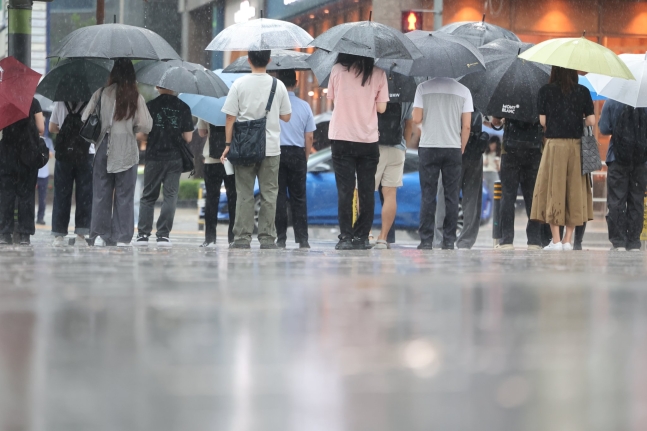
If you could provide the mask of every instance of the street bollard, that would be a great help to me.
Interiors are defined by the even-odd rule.
[[[493,229],[492,233],[493,243],[494,246],[498,245],[500,238],[501,240],[502,234],[500,221],[501,215],[501,205],[502,189],[500,181],[495,181],[494,185],[493,202],[493,212],[492,216],[493,224]]]
[[[647,191],[645,192],[644,203],[644,210],[643,225],[643,229],[640,238],[642,242],[642,249],[643,251],[647,251]]]

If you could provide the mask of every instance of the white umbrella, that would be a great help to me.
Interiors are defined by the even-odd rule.
[[[218,51],[253,51],[279,49],[286,49],[305,48],[313,39],[307,32],[300,27],[292,23],[284,21],[264,18],[260,18],[232,25],[220,32],[211,42],[205,50]]]
[[[598,94],[625,104],[635,107],[647,107],[647,54],[621,54],[619,56],[633,74],[636,80],[627,80],[619,78],[612,78],[607,76],[591,73],[587,74],[586,77]]]

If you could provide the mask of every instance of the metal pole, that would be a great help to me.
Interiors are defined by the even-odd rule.
[[[96,11],[96,24],[104,24],[105,14],[105,0],[97,0]]]
[[[501,216],[501,207],[502,187],[500,181],[496,181],[494,184],[493,207],[493,215],[492,213],[493,226],[492,237],[494,246],[498,245],[499,242],[502,236],[501,226],[500,222]]]
[[[120,24],[124,24],[124,20],[125,4],[125,0],[120,0],[119,7],[119,22]]]
[[[32,4],[31,0],[10,0],[8,6],[8,53],[22,63],[30,67],[31,65],[31,37],[32,29],[31,25],[32,11]]]
[[[443,0],[434,0],[434,30],[436,30],[440,29],[443,25]]]

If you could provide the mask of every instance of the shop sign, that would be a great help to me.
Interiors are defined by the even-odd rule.
[[[268,18],[281,19],[292,17],[302,14],[326,4],[334,2],[336,0],[266,0],[267,16]]]

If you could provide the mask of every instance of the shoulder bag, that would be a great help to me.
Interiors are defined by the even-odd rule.
[[[99,139],[101,135],[102,124],[101,123],[101,105],[102,95],[104,88],[102,88],[97,102],[95,105],[94,112],[90,114],[81,128],[79,133],[82,138],[89,142],[94,144],[98,144]]]
[[[265,116],[259,119],[239,122],[234,122],[233,135],[227,159],[234,165],[251,165],[262,161],[266,155],[266,130],[267,116],[271,108],[277,85],[277,78],[272,78],[273,80],[269,98],[265,111]]]
[[[599,144],[593,133],[593,128],[590,126],[584,126],[584,134],[581,140],[581,159],[582,175],[585,175],[601,169],[602,165],[599,149]]]

